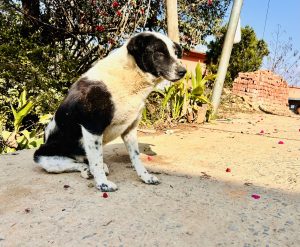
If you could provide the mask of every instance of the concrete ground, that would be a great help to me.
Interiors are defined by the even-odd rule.
[[[158,176],[162,184],[155,186],[141,183],[135,173],[130,167],[130,163],[122,142],[117,140],[105,147],[105,160],[110,169],[109,179],[119,185],[119,191],[108,194],[108,198],[104,198],[101,192],[92,187],[93,180],[86,180],[80,177],[79,173],[57,174],[48,174],[36,166],[32,160],[32,150],[19,152],[13,155],[0,155],[0,247],[19,246],[100,246],[131,246],[205,246],[300,246],[300,117],[283,117],[261,114],[238,114],[230,119],[222,119],[209,124],[180,127],[170,134],[159,132],[152,134],[140,134],[140,147],[145,165]],[[257,200],[252,195],[261,196]],[[277,144],[280,140],[285,144]]]

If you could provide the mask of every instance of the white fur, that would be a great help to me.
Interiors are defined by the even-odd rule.
[[[66,157],[56,156],[41,156],[39,159],[39,165],[48,172],[51,173],[56,173],[69,172],[80,171],[82,176],[85,178],[88,178],[88,174],[89,170],[88,165],[84,163],[78,163],[74,160],[70,158]]]
[[[122,137],[130,157],[132,164],[136,171],[138,175],[142,180],[143,181],[148,184],[158,184],[159,180],[153,175],[149,174],[148,172],[142,163],[139,156],[139,151],[137,139],[137,128],[134,128],[125,135]]]
[[[96,187],[98,188],[102,191],[113,191],[117,190],[117,186],[112,182],[108,180],[107,180],[104,169],[103,156],[103,147],[102,142],[103,138],[102,134],[101,136],[95,135],[91,133],[83,127],[81,127],[82,131],[84,148],[89,162],[90,171],[92,175],[93,175],[96,182]]]
[[[46,141],[51,133],[55,131],[56,125],[54,118],[48,123],[48,124],[46,128],[45,129],[45,141]]]
[[[88,78],[90,80],[100,80],[104,82],[112,96],[112,100],[115,107],[114,116],[110,125],[105,130],[103,134],[103,143],[106,144],[122,134],[134,120],[138,118],[141,111],[144,106],[144,102],[146,98],[154,88],[163,79],[157,79],[149,73],[145,73],[137,66],[133,57],[129,56],[126,46],[122,46],[112,54],[101,60],[83,76]]]

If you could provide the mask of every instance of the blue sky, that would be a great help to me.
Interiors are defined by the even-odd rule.
[[[268,0],[244,0],[244,1],[241,13],[241,27],[248,25],[255,29],[256,34],[259,39],[264,39],[270,46],[270,43],[273,39],[274,32],[278,29],[278,25],[280,25],[281,30],[286,32],[282,38],[286,40],[290,37],[292,38],[293,42],[294,49],[300,50],[300,0],[270,0],[270,2],[267,20],[264,37],[263,38],[263,33],[267,9],[268,4]],[[228,11],[227,16],[224,21],[228,22],[232,6],[230,6]],[[198,46],[198,50],[205,51],[206,47],[202,46]],[[211,40],[212,37],[208,37],[207,40]]]
[[[278,23],[281,27],[281,29],[286,31],[285,38],[292,37],[294,46],[295,49],[300,50],[300,0],[270,0],[270,4],[265,32],[264,39],[268,44],[272,41],[272,35],[277,29]],[[248,25],[254,28],[254,29],[259,39],[263,38],[263,32],[268,2],[268,0],[244,0],[241,15],[241,25],[244,26]]]
[[[300,0],[270,0],[269,9],[267,17],[266,27],[264,32],[264,28],[267,11],[268,3],[269,0],[244,0],[241,13],[241,26],[245,27],[246,25],[250,26],[254,29],[258,39],[264,39],[268,45],[270,51],[271,53],[269,58],[265,57],[261,69],[270,68],[270,58],[274,57],[272,51],[274,52],[275,34],[278,29],[278,25],[280,25],[280,43],[287,44],[290,37],[292,39],[293,51],[298,50],[300,53]],[[297,60],[292,56],[293,52],[291,50],[286,57],[287,61],[285,61],[281,69],[281,71],[289,67],[294,67],[294,71],[292,70],[287,73],[276,72],[280,74],[292,85],[300,85],[300,67],[298,61],[298,66],[290,66]],[[224,24],[228,22],[232,6],[230,6],[227,13],[226,18],[224,18]],[[196,47],[196,50],[205,52],[208,47],[200,45]],[[207,37],[207,42],[214,38],[211,36]],[[283,52],[282,48],[281,52]]]

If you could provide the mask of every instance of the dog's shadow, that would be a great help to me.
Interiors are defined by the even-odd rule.
[[[129,155],[123,143],[119,143],[115,144],[109,144],[104,147],[104,159],[108,164],[115,163],[130,163],[130,160]],[[151,147],[156,145],[145,143],[139,143],[139,151],[142,155],[143,154],[150,156],[154,156],[158,154],[157,153],[153,151]]]

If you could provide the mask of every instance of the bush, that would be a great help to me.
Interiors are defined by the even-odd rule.
[[[0,122],[0,153],[7,153],[12,152],[23,149],[36,148],[40,146],[43,142],[43,125],[47,123],[50,119],[51,115],[47,115],[40,117],[39,123],[34,123],[26,128],[22,124],[23,120],[27,117],[34,106],[33,102],[27,99],[27,92],[24,90],[20,95],[18,99],[18,103],[17,107],[11,106],[11,111],[13,115],[13,131],[8,131],[4,130]]]
[[[199,111],[203,104],[211,105],[209,98],[211,92],[205,85],[215,79],[215,75],[212,74],[203,76],[202,72],[201,65],[198,63],[195,69],[195,73],[191,72],[187,72],[184,78],[168,87],[163,90],[155,90],[148,98],[146,104],[146,108],[143,114],[142,123],[147,124],[163,123],[166,121],[171,122],[171,121],[175,122],[182,121],[193,122],[197,120]],[[209,117],[207,116],[207,121]]]

